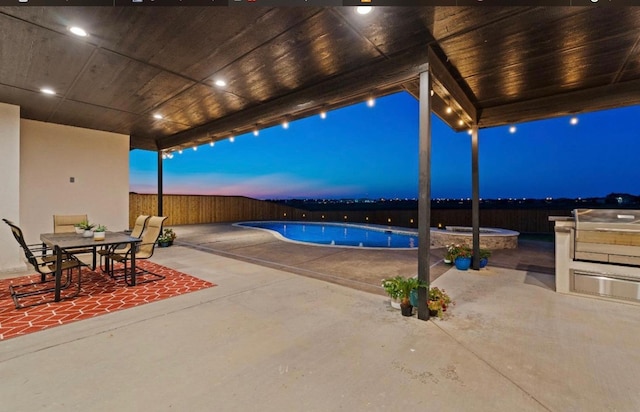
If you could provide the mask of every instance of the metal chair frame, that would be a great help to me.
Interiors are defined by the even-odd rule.
[[[30,304],[24,305],[20,303],[20,299],[26,297],[51,293],[55,295],[55,282],[56,264],[57,256],[53,254],[49,254],[50,250],[42,245],[27,245],[22,231],[19,227],[6,219],[2,219],[11,229],[13,235],[23,251],[27,260],[40,275],[40,282],[32,282],[21,284],[10,285],[9,290],[16,308],[19,309],[49,303],[55,301],[55,296],[50,299],[44,299]],[[72,284],[73,278],[73,269],[77,267],[78,271],[77,287],[75,292],[65,296],[61,299],[69,299],[75,297],[80,293],[81,287],[81,270],[83,263],[74,256],[65,252],[61,257],[61,272],[66,273],[66,278],[64,282],[61,286],[62,290],[66,289]],[[46,276],[51,276],[54,278],[48,280]],[[20,292],[20,289],[28,289],[27,291]],[[36,252],[40,252],[40,256],[36,256]]]
[[[161,216],[151,216],[147,222],[145,229],[142,234],[142,242],[136,246],[136,261],[141,260],[148,259],[153,255],[157,241],[161,234],[163,229],[163,222],[168,218]],[[123,254],[115,252],[111,253],[105,257],[113,262],[105,265],[110,269],[110,277],[124,277],[127,284],[132,285],[132,282],[127,281],[127,277],[132,275],[128,269],[128,263],[131,259],[131,247]],[[147,274],[153,277],[150,279],[145,279],[141,281],[136,281],[136,284],[145,283],[163,279],[166,277],[147,270],[140,268],[136,264],[136,276]],[[116,262],[123,264],[123,269],[115,269],[113,264]],[[121,273],[116,276],[116,272]]]

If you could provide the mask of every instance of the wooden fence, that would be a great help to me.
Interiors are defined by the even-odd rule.
[[[271,202],[238,196],[165,195],[163,199],[163,214],[168,217],[165,225],[175,225],[258,220],[287,220],[367,223],[417,228],[417,210],[324,211],[307,211]],[[571,216],[571,210],[549,209],[480,209],[480,226],[485,227],[495,227],[514,230],[524,233],[553,233],[553,223],[548,220],[549,216]],[[471,226],[471,209],[431,209],[431,227],[440,224],[446,226]],[[157,215],[157,195],[136,194],[132,193],[130,197],[129,223],[132,228],[136,217],[141,214]]]

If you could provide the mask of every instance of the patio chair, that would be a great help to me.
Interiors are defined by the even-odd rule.
[[[135,257],[136,261],[150,258],[154,252],[157,240],[162,232],[163,224],[167,217],[159,216],[150,217],[142,234],[142,240],[140,244],[136,246],[136,252]],[[110,277],[116,277],[116,272],[122,271],[122,276],[124,276],[126,281],[127,276],[131,276],[130,270],[131,253],[132,251],[130,247],[125,253],[119,253],[116,251],[107,255],[107,259],[113,261],[105,266],[110,267]],[[141,275],[150,275],[151,279],[145,279],[135,283],[144,283],[164,279],[165,276],[142,269],[136,266],[136,276]],[[114,266],[115,261],[124,265],[123,269],[116,270]]]
[[[55,299],[55,291],[56,255],[47,253],[47,248],[41,245],[27,245],[22,230],[17,226],[6,219],[2,220],[10,227],[14,237],[22,249],[28,262],[40,275],[40,282],[30,282],[22,284],[9,285],[9,290],[16,308],[19,309],[53,302]],[[78,272],[77,287],[75,291],[60,298],[61,300],[68,299],[75,297],[80,293],[81,287],[81,272],[82,262],[70,254],[64,253],[61,257],[60,270],[66,274],[66,278],[60,287],[61,290],[66,289],[73,283],[73,269],[77,268]],[[42,298],[31,301],[27,304],[22,304],[19,299],[43,294],[51,294],[51,298]],[[40,256],[35,255],[40,252]],[[53,279],[46,279],[49,277]]]
[[[54,233],[75,233],[75,225],[76,225],[84,221],[88,221],[88,214],[82,215],[53,215],[53,221]],[[67,250],[69,253],[78,254],[92,254],[92,264],[91,269],[94,270],[96,266],[96,253],[95,248],[79,248]]]
[[[107,255],[115,253],[122,255],[127,253],[131,247],[128,243],[124,245],[115,245],[109,248],[104,249],[97,251],[100,256],[100,266],[102,271],[109,273],[109,268],[107,263],[109,259],[104,259]],[[139,215],[136,219],[134,226],[130,234],[131,237],[140,238],[146,226],[150,216],[146,215]],[[105,265],[103,265],[103,258],[105,261]]]
[[[85,213],[84,215],[53,215],[54,229],[54,233],[75,233],[75,225],[76,225],[84,221],[88,221],[88,217]]]

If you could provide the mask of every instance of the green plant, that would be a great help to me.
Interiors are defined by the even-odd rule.
[[[406,278],[399,276],[395,278],[396,286],[399,292],[397,297],[401,300],[401,304],[410,304],[410,296],[412,291],[421,287],[426,287],[426,284],[414,277]]]
[[[107,227],[103,225],[98,225],[96,229],[93,231],[98,232],[105,232],[107,229]]]
[[[448,305],[454,304],[454,303],[446,292],[442,288],[442,290],[437,287],[432,287],[434,288],[429,289],[427,306],[430,311],[436,311],[439,318],[443,318],[445,311]]]
[[[409,304],[411,292],[412,291],[421,287],[426,287],[426,284],[414,277],[406,278],[401,276],[397,276],[390,279],[384,279],[382,282],[382,286],[390,297],[393,299],[400,299],[402,304]]]
[[[95,226],[95,224],[90,224],[87,219],[82,221],[76,226],[78,227],[85,230],[90,230],[94,228]]]
[[[173,230],[169,228],[165,228],[162,233],[158,239],[158,242],[165,243],[171,242],[176,239],[177,236]]]
[[[455,244],[451,244],[447,246],[447,251],[446,258],[451,261],[455,261],[456,258],[460,257],[464,257],[468,258],[472,257],[472,251],[469,247],[465,245]]]
[[[398,288],[398,284],[397,280],[399,277],[398,275],[396,278],[388,279],[383,279],[382,282],[382,286],[391,299],[399,299],[400,295],[400,292]]]
[[[481,248],[479,251],[479,257],[482,259],[487,259],[491,256],[492,252],[490,250]]]

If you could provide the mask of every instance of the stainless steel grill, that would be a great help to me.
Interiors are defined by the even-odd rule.
[[[573,259],[573,263],[568,264],[569,271],[570,291],[578,293],[587,294],[628,301],[640,302],[640,210],[600,209],[575,209],[574,214],[575,224],[569,257]]]
[[[573,260],[579,260],[636,266],[640,266],[640,211],[636,210],[604,209],[574,209],[575,223],[575,234],[573,252]]]

